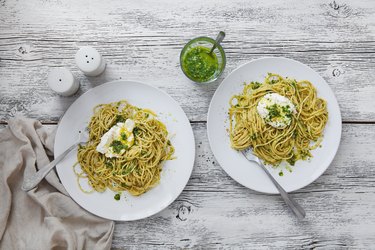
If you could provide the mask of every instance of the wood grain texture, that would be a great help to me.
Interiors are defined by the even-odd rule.
[[[5,122],[8,118],[18,114],[40,119],[45,122],[56,122],[66,109],[80,94],[97,85],[107,81],[118,79],[130,79],[144,81],[165,90],[179,102],[191,121],[205,121],[209,102],[217,86],[228,73],[238,66],[250,60],[264,56],[284,56],[298,60],[310,66],[322,75],[333,89],[339,101],[344,121],[375,121],[375,86],[373,79],[375,64],[375,2],[370,0],[362,1],[341,1],[333,2],[320,0],[310,2],[290,0],[284,2],[250,1],[239,0],[231,1],[166,1],[119,1],[52,1],[36,0],[26,1],[2,0],[0,10],[0,122]],[[215,36],[218,30],[226,30],[227,36],[223,45],[227,54],[227,67],[224,74],[217,82],[207,86],[202,86],[191,83],[183,75],[179,68],[179,54],[182,47],[189,39],[201,35]],[[46,83],[46,76],[51,67],[67,66],[81,81],[81,90],[73,97],[60,97],[51,92]],[[107,70],[99,77],[84,77],[75,66],[73,58],[77,48],[84,45],[94,45],[104,56],[108,64]]]
[[[368,249],[373,248],[375,241],[375,161],[373,149],[375,145],[375,86],[373,78],[375,71],[375,2],[371,0],[355,1],[342,0],[338,1],[324,0],[305,1],[211,0],[142,1],[118,0],[109,1],[89,0],[0,0],[0,129],[4,128],[6,121],[17,114],[40,120],[53,130],[60,117],[74,100],[91,88],[108,81],[120,79],[139,80],[163,89],[179,102],[192,123],[196,139],[197,152],[193,174],[183,193],[166,210],[141,221],[116,223],[113,245],[113,249],[174,249],[179,248],[218,249]],[[206,115],[211,97],[222,79],[241,64],[265,56],[283,56],[298,60],[312,67],[328,82],[338,99],[344,122],[342,140],[337,156],[324,175],[310,185],[292,194],[307,211],[307,219],[300,223],[293,217],[279,196],[256,193],[236,183],[219,166],[211,153],[206,135]],[[219,30],[224,30],[227,35],[223,44],[227,57],[227,67],[222,77],[212,85],[198,85],[188,81],[179,68],[179,54],[184,44],[191,38],[202,35],[214,37]],[[100,77],[86,77],[75,67],[74,56],[79,47],[86,45],[95,46],[107,61],[107,70]],[[46,82],[48,72],[51,68],[64,66],[70,69],[80,81],[81,87],[78,93],[71,97],[60,97],[51,92]]]

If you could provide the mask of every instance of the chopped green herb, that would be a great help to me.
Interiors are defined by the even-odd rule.
[[[289,159],[286,161],[292,166],[294,166],[296,161],[297,160],[295,155],[294,155]]]
[[[122,140],[126,140],[127,138],[126,134],[125,133],[121,133],[121,136]]]
[[[269,107],[266,108],[269,110],[269,118],[271,119],[277,117],[281,116],[280,115],[280,112],[277,104],[274,104]]]
[[[274,84],[278,82],[279,81],[274,79],[269,82],[272,84]]]
[[[297,83],[294,79],[291,83],[291,84],[296,90],[297,85],[296,87],[296,83]]]
[[[140,129],[137,127],[136,126],[133,130],[134,135],[139,135],[140,133]]]
[[[308,150],[301,150],[300,154],[302,159],[305,160],[312,155],[310,153]]]
[[[124,122],[125,122],[125,118],[124,117],[120,115],[116,115],[115,123]]]
[[[251,82],[250,84],[252,89],[254,90],[259,88],[261,85],[261,83],[254,81],[256,82]]]
[[[255,133],[250,136],[251,140],[256,140],[257,138],[256,134]]]
[[[120,194],[118,192],[116,195],[115,193],[114,199],[118,201],[119,199],[120,201]]]
[[[113,152],[116,153],[120,153],[123,149],[127,149],[128,147],[128,146],[121,143],[121,141],[115,140],[110,144],[110,148],[111,147],[113,148]]]
[[[286,106],[282,106],[282,111],[284,112],[285,116],[285,117],[290,118],[292,118],[292,112],[290,110],[290,106],[288,105]]]
[[[105,164],[107,168],[111,168],[112,169],[113,168],[113,164],[111,160],[107,160],[106,159]]]

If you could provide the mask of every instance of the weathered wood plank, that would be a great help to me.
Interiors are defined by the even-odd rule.
[[[165,210],[150,218],[133,222],[120,222],[116,224],[113,247],[131,249],[176,248],[227,248],[258,249],[273,248],[280,249],[345,248],[369,248],[375,243],[375,195],[375,171],[373,167],[375,160],[372,154],[375,138],[375,125],[344,125],[342,141],[336,158],[325,174],[312,184],[294,193],[296,200],[306,209],[307,217],[303,222],[298,222],[291,213],[278,195],[264,195],[247,189],[233,181],[218,165],[209,149],[206,133],[205,124],[193,124],[194,131],[197,142],[197,155],[192,176],[186,188],[177,200]]]
[[[199,1],[158,1],[158,5],[151,1],[133,2],[113,1],[109,4],[105,2],[95,1],[16,1],[4,0],[0,10],[0,122],[4,122],[17,113],[49,122],[56,122],[71,103],[81,94],[90,88],[107,81],[118,79],[134,79],[144,81],[165,90],[179,102],[191,121],[205,121],[209,102],[219,82],[233,69],[247,61],[264,56],[284,56],[299,60],[309,65],[321,74],[334,90],[340,104],[344,121],[375,121],[375,86],[371,77],[374,73],[375,63],[375,54],[373,49],[375,45],[375,5],[373,1],[340,2],[316,1],[309,3],[294,0],[273,3],[249,1],[207,1],[203,4]],[[200,86],[189,82],[183,75],[179,68],[178,56],[182,47],[190,38],[200,35],[215,36],[216,31],[222,29],[228,33],[223,45],[227,53],[228,60],[226,71],[219,81],[209,86]],[[81,91],[75,96],[67,98],[54,95],[46,86],[46,77],[50,67],[65,66],[71,69],[81,82]],[[107,71],[102,76],[85,78],[74,65],[74,55],[78,47],[87,44],[95,46],[101,51],[108,63]]]
[[[198,248],[286,249],[339,248],[372,248],[375,241],[375,177],[373,149],[375,140],[375,124],[346,124],[352,122],[375,123],[375,86],[372,79],[375,66],[375,2],[370,0],[358,1],[307,1],[289,0],[282,2],[252,1],[179,0],[175,1],[162,0],[130,1],[114,0],[109,3],[104,1],[0,0],[0,126],[16,113],[54,124],[73,101],[87,90],[104,82],[119,79],[128,79],[144,81],[165,90],[180,103],[192,122],[197,142],[197,154],[194,171],[186,188],[179,198],[161,213],[141,221],[117,223],[113,243],[113,249]],[[344,122],[342,143],[337,156],[327,172],[311,185],[294,193],[297,200],[307,211],[308,216],[304,222],[297,222],[278,196],[260,194],[244,188],[228,177],[216,162],[209,148],[206,133],[205,122],[209,102],[219,83],[230,71],[245,62],[263,56],[283,56],[293,58],[309,65],[323,76],[333,89],[340,103]],[[225,73],[215,84],[202,86],[189,82],[180,71],[178,56],[182,47],[190,38],[200,35],[215,36],[218,30],[224,30],[227,34],[224,44],[228,59]],[[67,66],[81,81],[81,89],[74,97],[65,98],[54,95],[46,86],[46,77],[50,67]],[[98,48],[108,62],[106,73],[98,77],[85,78],[74,65],[74,53],[82,45],[91,45]]]

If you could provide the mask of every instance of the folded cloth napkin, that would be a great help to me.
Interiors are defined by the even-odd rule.
[[[71,199],[53,170],[37,187],[27,192],[21,190],[24,176],[29,176],[36,172],[37,168],[41,168],[49,163],[48,153],[53,152],[54,133],[49,132],[39,121],[23,118],[14,118],[8,121],[8,127],[0,130],[0,249],[110,249],[114,227],[114,222],[97,217],[84,210]]]

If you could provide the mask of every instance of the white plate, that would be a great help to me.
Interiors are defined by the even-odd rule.
[[[68,109],[61,120],[58,127],[55,142],[55,156],[61,154],[64,150],[77,141],[79,132],[88,124],[93,113],[93,108],[98,104],[114,102],[125,99],[131,104],[143,108],[149,108],[158,114],[160,120],[165,123],[170,135],[174,135],[171,139],[172,144],[175,148],[176,159],[165,162],[159,185],[138,197],[131,196],[128,192],[123,192],[119,201],[114,200],[115,193],[110,190],[100,193],[96,192],[89,194],[84,193],[79,189],[76,176],[72,167],[77,160],[77,151],[72,151],[57,167],[57,171],[62,183],[72,198],[82,207],[92,213],[108,219],[126,221],[141,219],[157,213],[165,208],[175,200],[183,190],[191,175],[195,157],[195,146],[193,133],[189,121],[181,107],[165,92],[146,84],[130,81],[114,81],[95,87],[78,98]]]
[[[331,89],[322,77],[311,68],[297,61],[285,58],[268,57],[255,60],[241,66],[228,75],[217,89],[213,97],[209,107],[207,127],[209,142],[214,155],[221,166],[232,178],[241,184],[249,188],[259,192],[275,194],[279,192],[278,191],[260,167],[253,163],[247,161],[242,154],[234,150],[230,146],[230,141],[228,132],[229,124],[228,110],[230,97],[242,91],[244,82],[257,81],[263,82],[268,72],[276,73],[286,77],[286,76],[300,80],[310,80],[317,89],[318,96],[326,100],[328,104],[329,119],[324,132],[322,147],[312,151],[313,157],[310,161],[297,161],[291,173],[284,169],[284,176],[279,176],[280,169],[275,169],[269,166],[267,167],[275,178],[287,192],[295,191],[311,183],[319,177],[328,167],[332,161],[338,149],[341,137],[341,115],[338,103]]]

